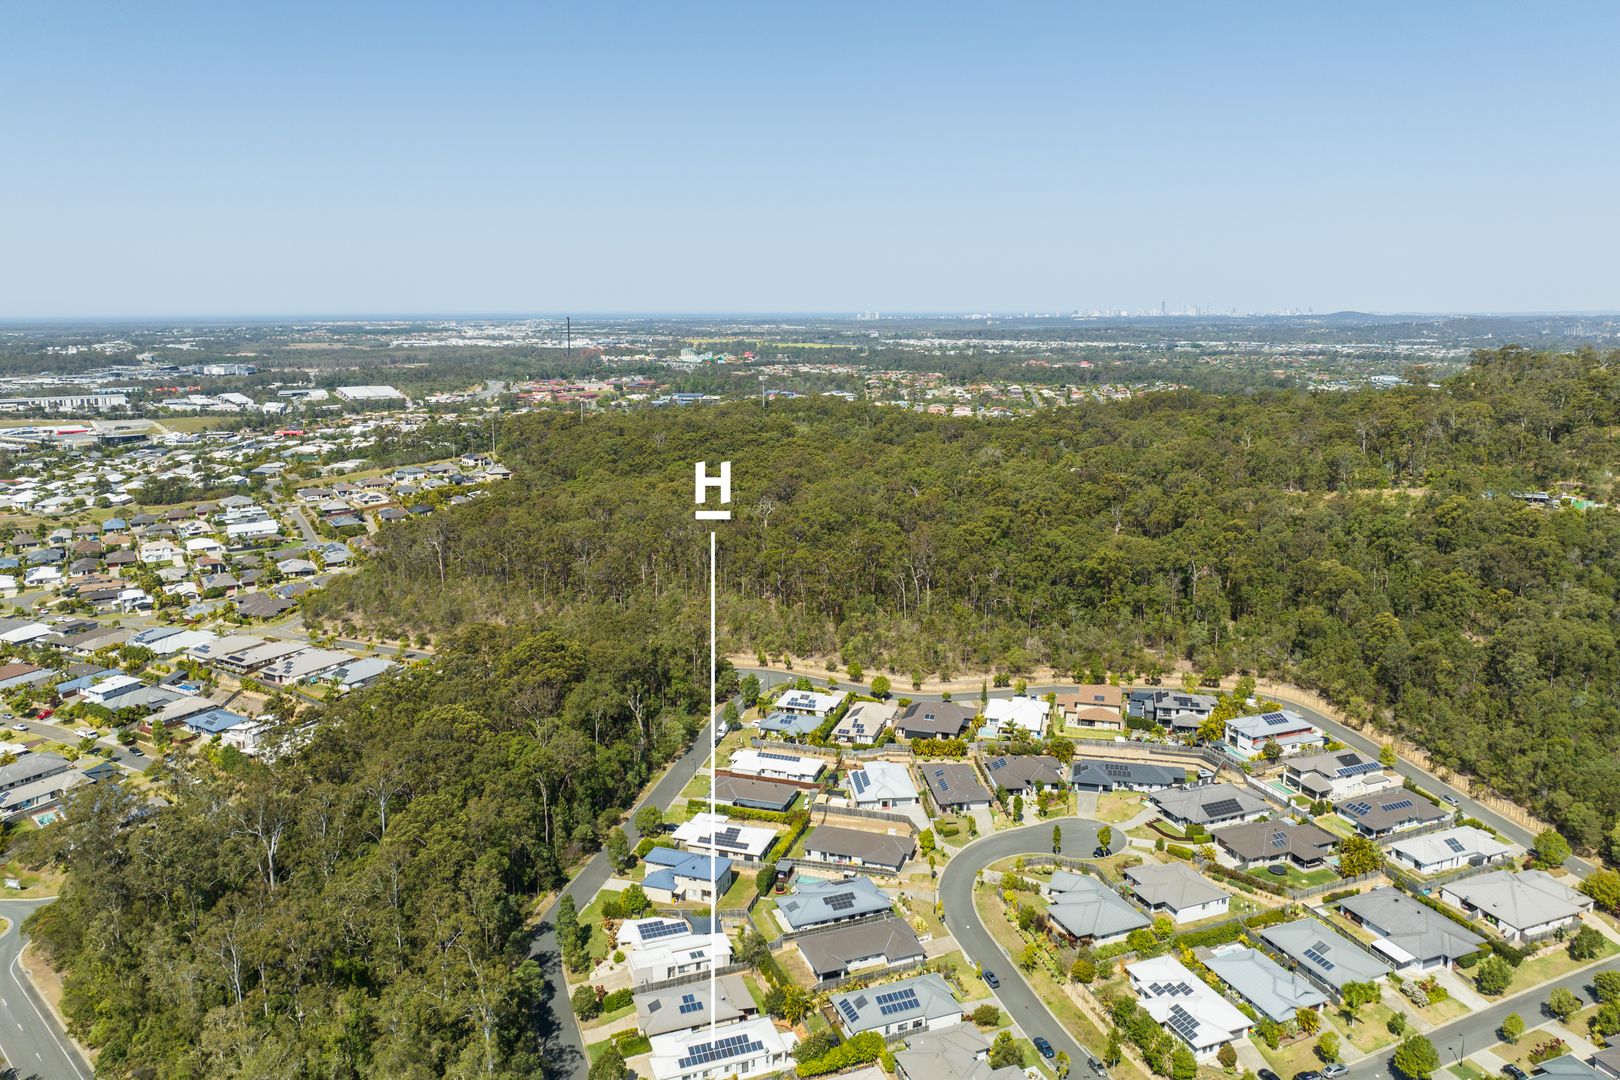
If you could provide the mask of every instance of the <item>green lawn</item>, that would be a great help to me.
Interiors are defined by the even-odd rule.
[[[1302,871],[1291,864],[1283,863],[1288,873],[1284,876],[1278,877],[1258,867],[1254,873],[1266,880],[1274,880],[1288,888],[1313,888],[1325,886],[1341,880],[1338,874],[1330,867],[1323,867],[1309,871]]]
[[[959,987],[963,1001],[971,1002],[989,998],[991,993],[971,964],[959,949],[930,960],[930,965],[939,965],[950,970],[949,980]]]
[[[1262,1039],[1254,1038],[1253,1042],[1274,1072],[1280,1077],[1292,1077],[1302,1072],[1319,1070],[1323,1063],[1314,1050],[1314,1038],[1300,1040],[1291,1044],[1281,1044],[1277,1050],[1272,1050]]]
[[[1477,1066],[1472,1060],[1466,1059],[1458,1064],[1447,1066],[1446,1071],[1459,1080],[1494,1080],[1494,1075]]]
[[[1335,1016],[1334,1021],[1339,1023],[1348,1041],[1362,1051],[1369,1053],[1393,1043],[1397,1039],[1386,1027],[1394,1012],[1389,1006],[1380,1003],[1363,1007],[1358,1013],[1355,1024],[1343,1024],[1342,1018]]]
[[[1130,819],[1140,812],[1145,804],[1143,796],[1138,793],[1116,792],[1109,792],[1098,795],[1096,818],[1108,824],[1116,824]]]
[[[607,898],[617,899],[620,893],[602,889],[592,901],[577,913],[579,925],[590,927],[588,950],[593,962],[600,961],[610,954],[614,945],[602,928],[602,906]]]
[[[581,1027],[589,1029],[596,1028],[615,1021],[633,1013],[635,1009],[633,1001],[631,1004],[615,1010],[599,1014],[596,1018],[587,1023],[581,1023]]]
[[[761,898],[752,911],[751,916],[756,928],[769,941],[774,941],[780,938],[783,932],[775,916],[777,905],[772,896],[768,895]]]
[[[1313,819],[1315,824],[1338,837],[1345,838],[1354,835],[1354,829],[1347,821],[1336,813],[1329,813]]]
[[[1531,960],[1526,960],[1515,972],[1507,993],[1511,994],[1555,979],[1594,961],[1579,961],[1570,957],[1566,946],[1559,944]],[[1593,960],[1607,958],[1620,952],[1620,947],[1608,938],[1602,937],[1600,954]]]

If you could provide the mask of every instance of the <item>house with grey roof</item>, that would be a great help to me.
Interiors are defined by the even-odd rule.
[[[1604,1074],[1596,1066],[1595,1056],[1591,1061],[1582,1060],[1576,1053],[1568,1053],[1546,1060],[1536,1067],[1531,1077],[1548,1077],[1557,1080],[1603,1080]]]
[[[858,877],[830,880],[800,877],[793,891],[777,901],[777,909],[790,930],[796,931],[858,919],[892,911],[893,902],[869,877]]]
[[[832,729],[830,738],[839,743],[849,745],[873,743],[894,719],[899,709],[894,705],[881,702],[861,701],[850,706]]]
[[[1246,788],[1229,783],[1216,783],[1187,788],[1163,790],[1150,795],[1150,800],[1166,820],[1182,828],[1195,824],[1208,828],[1254,820],[1271,811],[1273,806],[1264,799]]]
[[[1285,786],[1314,800],[1338,802],[1357,797],[1379,793],[1402,785],[1400,777],[1376,761],[1347,748],[1335,751],[1307,755],[1285,761],[1281,778]]]
[[[1092,758],[1076,758],[1070,764],[1069,785],[1079,792],[1107,792],[1117,790],[1151,792],[1182,785],[1186,779],[1186,770],[1181,766],[1163,765],[1138,761],[1120,761]]]
[[[990,1037],[979,1031],[975,1025],[961,1024],[910,1036],[906,1039],[905,1048],[894,1052],[896,1076],[901,1080],[1025,1080],[1021,1067],[1010,1065],[994,1070],[989,1066],[988,1057],[991,1044]]]
[[[1172,690],[1145,688],[1130,691],[1126,701],[1127,712],[1129,716],[1145,719],[1163,725],[1171,725],[1176,718],[1187,718],[1195,727],[1198,721],[1208,717],[1218,703],[1214,696]]]
[[[758,1014],[758,1008],[739,973],[716,976],[712,996],[710,980],[702,980],[670,988],[638,991],[634,996],[638,1030],[649,1037],[707,1027],[711,1022],[717,1025],[729,1024]]]
[[[1057,790],[1066,787],[1068,782],[1067,770],[1056,758],[1048,755],[999,755],[985,759],[984,766],[991,782],[1012,794],[1030,795],[1041,790]]]
[[[1248,868],[1286,862],[1305,870],[1321,867],[1335,854],[1337,838],[1315,824],[1278,818],[1229,826],[1216,831],[1213,835],[1220,852],[1237,867]]]
[[[902,918],[891,917],[848,924],[799,936],[794,942],[817,980],[838,978],[859,971],[914,962],[924,958],[925,951],[916,934]]]
[[[1214,949],[1203,961],[1233,992],[1266,1017],[1277,1023],[1285,1023],[1293,1019],[1299,1008],[1317,1008],[1327,1003],[1327,996],[1312,983],[1277,963],[1264,953],[1249,946],[1234,943]]]
[[[1204,878],[1184,862],[1167,863],[1146,863],[1125,869],[1124,873],[1137,900],[1155,914],[1167,914],[1177,925],[1227,913],[1230,895]]]
[[[894,722],[895,730],[908,739],[930,738],[934,739],[951,738],[960,735],[976,714],[976,710],[969,706],[951,702],[918,702],[908,706]]]
[[[769,780],[723,774],[717,774],[715,778],[714,796],[716,803],[785,813],[803,789],[792,784]]]
[[[1577,923],[1582,913],[1592,910],[1593,901],[1540,869],[1515,874],[1505,869],[1451,882],[1441,887],[1441,899],[1471,916],[1480,917],[1512,941],[1538,940]]]
[[[1453,811],[1435,804],[1417,794],[1398,788],[1379,793],[1362,796],[1336,805],[1335,810],[1353,825],[1361,835],[1373,838],[1385,837],[1400,832],[1436,824],[1453,816]]]
[[[820,717],[807,713],[793,713],[782,711],[773,711],[756,722],[756,726],[762,734],[783,738],[794,739],[802,738],[816,731],[822,722]]]
[[[1486,939],[1388,885],[1343,899],[1338,908],[1350,919],[1378,936],[1372,942],[1373,949],[1388,960],[1396,971],[1424,971],[1453,964],[1461,957],[1477,951]]]
[[[1316,919],[1307,917],[1290,922],[1264,928],[1260,932],[1261,941],[1294,965],[1294,969],[1337,998],[1340,991],[1347,983],[1379,980],[1389,973],[1390,968],[1358,944]]]
[[[1280,709],[1264,713],[1233,718],[1226,722],[1223,742],[1228,752],[1244,760],[1252,760],[1263,755],[1268,744],[1275,744],[1283,754],[1297,753],[1304,747],[1323,743],[1324,733],[1292,710]]]
[[[980,780],[977,770],[970,764],[950,762],[921,762],[918,767],[933,799],[941,811],[949,812],[987,809],[991,802],[991,793]]]
[[[816,827],[805,840],[805,855],[810,860],[854,867],[873,868],[897,874],[915,851],[915,841],[909,831],[900,835],[823,824]]]
[[[920,795],[905,764],[883,760],[872,760],[850,769],[847,775],[848,797],[856,807],[866,809],[894,809],[920,805]]]
[[[1076,941],[1097,946],[1124,939],[1131,931],[1150,926],[1150,919],[1098,879],[1088,875],[1056,870],[1042,891],[1049,899],[1048,918],[1055,928]]]
[[[930,973],[893,982],[832,995],[829,1003],[846,1038],[872,1030],[887,1036],[910,1031],[930,1030],[957,1024],[962,1020],[962,1007],[956,1000],[948,984],[937,974]]]
[[[1436,874],[1467,866],[1489,865],[1504,861],[1511,856],[1513,848],[1486,831],[1472,826],[1460,826],[1447,830],[1399,839],[1386,848],[1393,861],[1420,874]]]

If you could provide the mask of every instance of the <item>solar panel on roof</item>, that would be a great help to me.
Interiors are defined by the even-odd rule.
[[[857,1023],[859,1018],[856,1011],[848,999],[843,999],[838,1002],[840,1010],[848,1021],[852,1024]]]
[[[857,795],[864,793],[870,784],[870,780],[864,769],[850,773],[851,782]]]
[[[1288,843],[1288,836],[1286,832],[1281,831],[1277,831],[1273,833],[1271,840],[1271,847],[1278,848],[1286,847]]]
[[[1237,799],[1221,799],[1203,805],[1203,809],[1206,815],[1213,817],[1225,816],[1241,812],[1241,806]]]
[[[1337,770],[1337,775],[1342,778],[1352,777],[1379,770],[1383,767],[1378,762],[1360,762],[1355,764],[1346,766]]]
[[[1386,811],[1390,811],[1409,808],[1414,805],[1412,799],[1404,799],[1393,802],[1383,804],[1382,808]]]
[[[940,790],[949,792],[949,785],[945,778],[944,769],[935,769],[934,776]]]
[[[1288,723],[1288,719],[1283,713],[1269,713],[1262,716],[1267,726],[1276,727]]]
[[[801,760],[798,756],[784,753],[767,751],[757,751],[757,757],[764,759],[796,762]]]
[[[1326,971],[1333,971],[1336,966],[1333,962],[1327,959],[1322,950],[1326,948],[1325,943],[1319,942],[1314,946],[1303,951],[1306,957]]]
[[[694,1066],[759,1052],[764,1049],[763,1044],[745,1035],[737,1035],[710,1042],[696,1044],[688,1048],[687,1055],[679,1059],[678,1067],[685,1069]]]
[[[1130,776],[1130,769],[1126,765],[1115,762],[1103,763],[1103,769],[1107,775],[1118,777]]]
[[[1448,849],[1454,853],[1462,853],[1466,850],[1464,845],[1457,839],[1453,837],[1446,837],[1444,842]]]
[[[1199,1024],[1197,1020],[1180,1005],[1172,1005],[1169,1012],[1168,1026],[1190,1044],[1194,1042]]]
[[[686,923],[676,920],[672,920],[654,924],[644,925],[640,928],[640,937],[645,941],[649,941],[688,932],[689,928]]]
[[[851,892],[846,892],[833,895],[826,899],[827,906],[833,910],[837,911],[850,910],[855,904],[855,895]]]
[[[682,1015],[702,1010],[703,1004],[692,994],[688,993],[682,995],[679,1011]]]
[[[1371,811],[1371,804],[1364,802],[1354,802],[1346,805],[1345,809],[1349,812],[1356,815],[1363,815]]]
[[[915,989],[909,988],[885,994],[879,994],[876,999],[880,1007],[880,1015],[890,1015],[911,1010],[920,1006]]]
[[[1361,763],[1360,756],[1352,752],[1338,755],[1337,760],[1341,766],[1352,766]]]

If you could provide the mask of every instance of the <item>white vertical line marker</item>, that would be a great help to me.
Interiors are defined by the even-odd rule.
[[[717,976],[713,937],[718,931],[717,848],[712,816],[716,813],[715,763],[718,741],[717,702],[716,599],[716,532],[711,529],[709,540],[709,590],[710,716],[710,743],[709,766],[710,792],[709,803],[711,834],[710,866],[711,874],[711,912],[709,957],[710,981],[709,1022],[711,1045],[715,1038],[717,1010]]]

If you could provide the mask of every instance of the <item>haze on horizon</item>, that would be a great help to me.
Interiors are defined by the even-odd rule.
[[[976,6],[665,7],[648,4],[548,9],[495,3],[423,11],[378,4],[247,9],[178,3],[84,11],[46,5],[9,9],[0,137],[12,152],[0,238],[0,319],[537,312],[1009,312],[1194,305],[1215,311],[1578,312],[1620,308],[1607,255],[1620,239],[1619,151],[1608,136],[1620,101],[1609,45],[1620,28],[1620,9],[1598,5],[1360,5],[1355,8],[1025,5],[993,13]]]

